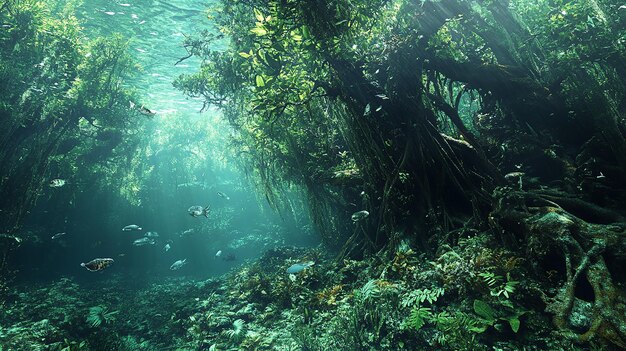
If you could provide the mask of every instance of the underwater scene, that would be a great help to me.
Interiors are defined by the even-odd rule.
[[[270,351],[400,351],[404,350],[481,351],[626,351],[626,2],[614,0],[0,0],[0,351]]]

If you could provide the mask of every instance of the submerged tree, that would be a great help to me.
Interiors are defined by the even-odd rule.
[[[60,178],[73,186],[89,184],[123,168],[126,160],[119,157],[112,163],[114,155],[129,154],[134,146],[132,130],[140,124],[139,114],[129,109],[130,93],[121,86],[132,65],[126,50],[126,42],[120,37],[87,39],[83,36],[78,20],[74,17],[71,3],[64,7],[60,2],[32,1],[3,1],[0,13],[3,29],[0,35],[0,70],[2,95],[0,101],[0,167],[3,173],[0,182],[1,205],[0,226],[1,231],[12,231],[17,227],[53,178]]]
[[[122,188],[124,176],[130,168],[130,157],[138,143],[137,131],[143,120],[138,112],[128,108],[132,95],[122,84],[133,66],[127,51],[127,43],[120,37],[88,39],[83,35],[79,22],[74,16],[73,2],[22,0],[8,0],[0,3],[0,54],[0,234],[0,290],[4,290],[7,282],[15,272],[7,264],[8,252],[16,249],[25,239],[21,227],[38,200],[44,196],[56,203],[48,214],[50,227],[63,220],[78,194],[84,191],[93,193],[100,189],[113,190]]]
[[[207,103],[219,105],[240,134],[242,151],[264,183],[269,202],[277,201],[274,191],[287,181],[303,186],[309,194],[311,211],[327,243],[337,248],[375,250],[391,248],[407,237],[428,250],[436,249],[429,242],[455,241],[464,232],[456,229],[470,226],[494,232],[510,248],[526,252],[538,262],[554,259],[568,263],[566,285],[548,304],[556,314],[558,327],[571,332],[565,321],[571,313],[575,288],[584,274],[595,291],[615,297],[596,299],[594,308],[613,307],[615,312],[595,317],[593,330],[573,335],[580,342],[599,335],[622,347],[626,342],[619,307],[624,292],[617,292],[613,279],[623,279],[623,273],[612,278],[604,257],[619,265],[625,260],[623,202],[626,198],[626,108],[625,65],[626,8],[615,1],[475,1],[453,0],[431,1],[284,1],[263,0],[241,3],[224,2],[216,11],[217,29],[231,38],[229,50],[210,50],[214,36],[208,32],[185,43],[190,53],[203,58],[201,70],[195,75],[181,76],[175,84],[189,95],[205,97]],[[350,230],[350,212],[366,209],[371,215]],[[593,224],[615,223],[609,234]],[[546,244],[547,250],[532,251],[538,241]],[[539,275],[542,268],[540,262],[532,270]],[[556,212],[565,217],[544,217]]]

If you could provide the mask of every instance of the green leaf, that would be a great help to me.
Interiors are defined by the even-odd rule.
[[[513,332],[516,333],[517,333],[520,327],[520,320],[517,318],[509,318],[508,321]]]
[[[265,55],[267,65],[272,69],[272,75],[278,75],[280,72],[282,64],[280,62],[278,57],[277,59],[274,55],[267,53],[269,54]]]
[[[262,76],[258,75],[256,77],[256,86],[259,87],[263,87],[265,86],[265,82]]]
[[[263,36],[267,34],[268,33],[266,29],[262,27],[255,27],[250,30],[250,32],[258,36]]]
[[[244,58],[246,58],[246,59],[251,57],[252,55],[249,53],[243,52],[239,52],[239,55]]]
[[[473,305],[475,313],[479,315],[481,317],[490,322],[493,322],[495,319],[495,314],[492,308],[486,303],[480,300],[475,300]]]
[[[305,39],[309,39],[311,37],[310,34],[309,28],[307,26],[303,26],[301,27],[303,38]]]
[[[257,21],[262,22],[264,21],[264,17],[263,15],[258,9],[254,8],[253,10]]]
[[[475,333],[482,333],[486,331],[488,327],[488,325],[482,325],[480,326],[473,326],[469,328],[469,330]]]
[[[406,322],[407,326],[416,330],[418,330],[426,324],[426,319],[432,317],[431,308],[420,307],[418,306],[412,310]]]
[[[292,31],[291,34],[292,39],[297,42],[299,42],[303,40],[303,36],[294,31]]]

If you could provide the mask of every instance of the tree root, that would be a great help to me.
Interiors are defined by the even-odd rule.
[[[576,342],[585,343],[598,338],[617,346],[626,349],[626,294],[622,287],[615,284],[606,261],[606,257],[612,257],[623,263],[626,257],[626,224],[605,225],[588,223],[559,207],[527,207],[526,202],[536,202],[538,195],[514,191],[505,191],[498,194],[499,200],[489,220],[500,232],[512,232],[525,235],[524,244],[529,261],[536,262],[534,269],[538,277],[544,275],[546,270],[540,263],[559,259],[564,261],[565,270],[563,279],[555,294],[541,293],[547,312],[552,313],[555,326],[566,336]],[[579,291],[586,290],[585,299]],[[590,307],[581,310],[580,305]],[[549,287],[543,291],[550,291]]]

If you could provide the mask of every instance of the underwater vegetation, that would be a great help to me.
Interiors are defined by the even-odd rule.
[[[1,313],[5,323],[0,330],[0,341],[9,349],[60,350],[71,345],[81,350],[100,349],[104,345],[120,350],[161,350],[168,349],[193,350],[402,350],[425,349],[452,350],[565,350],[614,349],[596,339],[587,347],[555,329],[551,315],[535,308],[541,301],[536,291],[538,282],[527,278],[530,268],[522,264],[512,252],[486,248],[495,239],[486,233],[471,236],[431,258],[407,248],[394,252],[395,260],[383,260],[378,256],[357,260],[345,259],[337,261],[318,249],[279,248],[266,252],[263,257],[217,279],[198,281],[175,279],[147,286],[137,291],[105,289],[95,296],[66,278],[49,286],[10,295],[13,302]],[[567,324],[581,328],[594,322],[590,308],[578,307]],[[317,264],[295,275],[286,274],[284,270],[298,260],[314,258]],[[120,309],[112,311],[105,306],[114,302]]]
[[[0,351],[13,350],[390,350],[626,350],[626,4],[613,0],[393,0],[291,0],[215,1],[206,9],[193,1],[144,4],[65,1],[0,0],[0,347]],[[162,90],[165,77],[144,60],[149,54],[169,63],[175,91]],[[198,13],[203,15],[203,28],[188,34],[182,24],[194,23]],[[170,108],[192,101],[203,114]],[[177,41],[165,53],[152,40]]]

